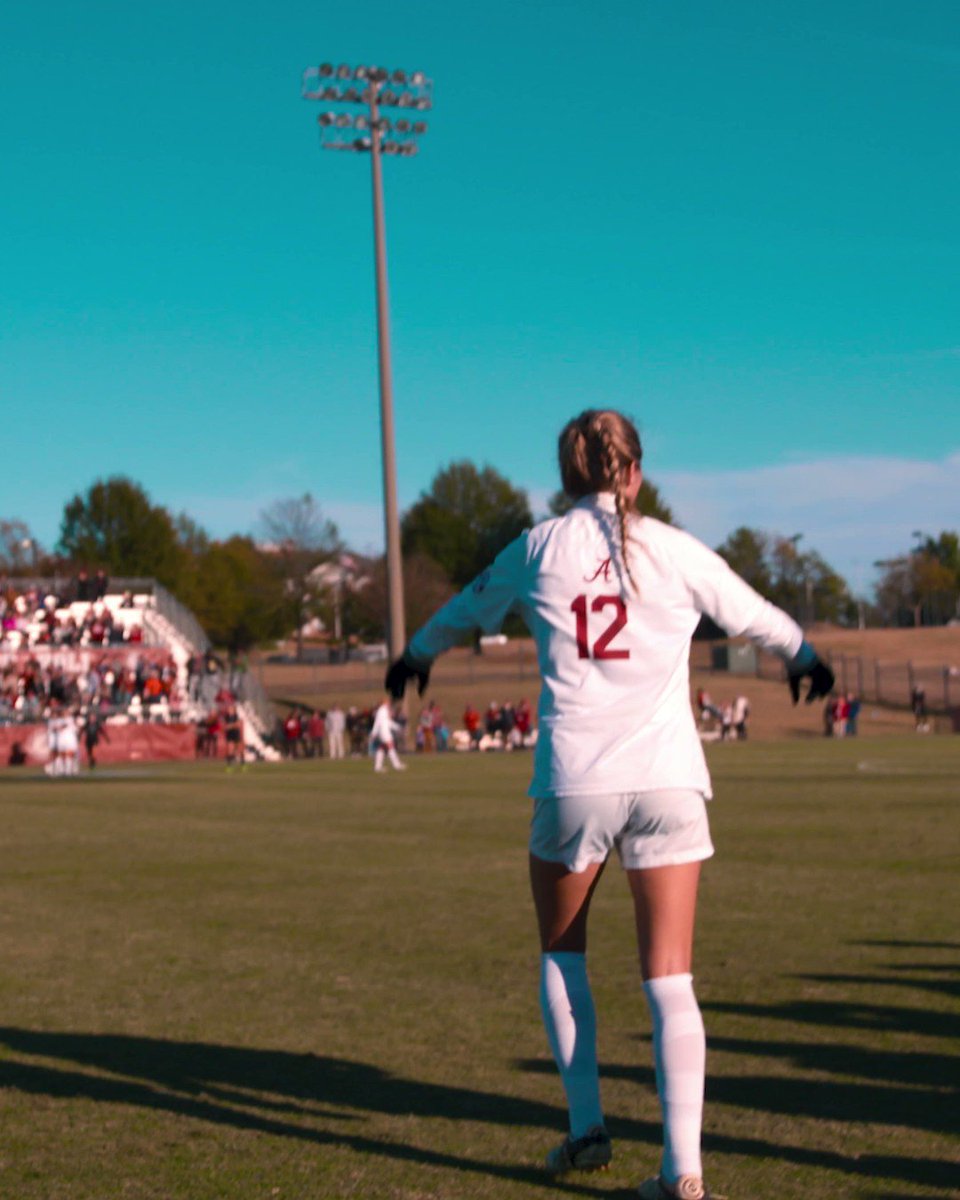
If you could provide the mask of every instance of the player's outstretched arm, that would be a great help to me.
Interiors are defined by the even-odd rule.
[[[798,703],[803,678],[810,678],[810,685],[806,697],[806,703],[828,696],[833,689],[835,681],[834,674],[830,667],[821,660],[812,645],[804,640],[799,649],[792,659],[787,662],[788,683],[794,705]]]
[[[523,533],[498,555],[494,562],[460,593],[445,604],[412,638],[401,656],[389,668],[386,677],[386,689],[399,700],[411,678],[417,680],[418,690],[421,695],[427,684],[432,663],[438,656],[457,643],[464,635],[478,628],[489,634],[497,630],[518,596],[525,569],[527,538]]]

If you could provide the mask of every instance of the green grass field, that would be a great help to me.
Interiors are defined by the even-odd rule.
[[[255,1200],[325,1198],[625,1196],[656,1166],[659,1126],[650,1065],[649,1024],[637,977],[626,887],[612,866],[594,902],[591,950],[605,1096],[617,1156],[610,1172],[559,1186],[546,1181],[537,1165],[565,1127],[562,1097],[538,1018],[538,957],[526,884],[526,756],[415,759],[406,775],[374,777],[367,762],[262,766],[238,776],[204,764],[63,782],[7,771],[0,776],[4,842],[0,1005],[0,1195],[5,1200]],[[717,797],[711,813],[718,854],[705,872],[695,972],[710,1041],[705,1146],[709,1180],[731,1200],[960,1196],[956,1047],[960,1030],[960,940],[957,874],[960,738],[905,738],[864,743],[823,741],[719,746],[711,754]]]

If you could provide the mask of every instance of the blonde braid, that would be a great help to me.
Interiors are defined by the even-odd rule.
[[[624,490],[625,479],[621,455],[614,443],[613,435],[599,414],[593,429],[599,438],[605,481],[614,493],[619,528],[622,563],[628,579],[634,591],[639,591],[630,566],[627,538],[627,530],[628,508]]]

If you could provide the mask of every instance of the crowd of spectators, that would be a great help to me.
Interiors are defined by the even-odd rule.
[[[439,704],[432,700],[424,705],[415,721],[411,723],[399,708],[394,714],[397,749],[402,753],[412,750],[418,753],[444,752],[448,750],[511,750],[531,746],[535,736],[531,706],[525,698],[515,704],[491,702],[483,715],[469,703],[462,715],[462,727],[452,728]],[[371,739],[376,707],[349,706],[345,711],[336,703],[327,710],[296,707],[278,720],[273,742],[286,758],[365,757],[371,752]]]
[[[14,588],[8,581],[0,579],[0,649],[29,649],[36,646],[75,647],[139,644],[144,640],[141,621],[120,618],[115,609],[132,610],[135,606],[132,594],[125,592],[114,607],[106,603],[108,580],[101,570],[92,578],[81,570],[75,579],[62,581],[49,589],[34,585],[21,590]]]
[[[859,715],[862,705],[859,697],[850,691],[829,696],[824,706],[823,715],[825,736],[839,738],[857,736]]]
[[[67,652],[41,655],[30,651],[0,656],[0,723],[27,723],[44,719],[53,703],[71,714],[92,710],[107,715],[122,711],[134,717],[149,715],[152,707],[168,708],[177,704],[176,669],[171,657],[163,651],[140,652],[107,650],[101,653],[89,652],[79,655]]]
[[[700,688],[696,696],[699,731],[702,739],[726,741],[737,740],[743,741],[747,739],[750,707],[748,698],[742,694],[737,695],[734,699],[714,701],[710,694],[704,688]]]

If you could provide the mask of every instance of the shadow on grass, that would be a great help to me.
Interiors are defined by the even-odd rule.
[[[32,1095],[130,1105],[263,1134],[298,1139],[317,1145],[343,1147],[364,1154],[536,1185],[576,1196],[615,1196],[617,1192],[580,1183],[549,1180],[538,1166],[487,1161],[369,1136],[350,1130],[349,1125],[368,1113],[495,1123],[507,1127],[541,1125],[552,1130],[548,1145],[566,1125],[566,1110],[532,1100],[402,1078],[369,1064],[286,1052],[116,1035],[35,1031],[0,1027],[0,1044],[15,1056],[65,1060],[98,1073],[6,1058],[0,1060],[0,1086]],[[659,1126],[635,1121],[630,1127],[635,1138],[659,1145]],[[333,1129],[323,1123],[346,1123],[348,1129]]]
[[[930,1012],[905,1006],[889,1006],[845,1001],[796,1001],[766,1006],[761,1004],[714,1002],[704,1002],[701,1006],[705,1011],[818,1026],[948,1038],[960,1037],[960,1013]]]
[[[952,942],[920,940],[863,939],[847,943],[856,946],[871,946],[889,948],[929,949],[960,950],[960,942]]]
[[[845,1155],[832,1151],[774,1144],[758,1138],[704,1133],[704,1152],[758,1158],[772,1158],[801,1167],[837,1171],[857,1178],[893,1180],[951,1191],[956,1185],[957,1167],[954,1161],[893,1155]],[[854,1121],[885,1120],[884,1114],[869,1109],[874,1092],[894,1093],[894,1088],[849,1090],[837,1103],[830,1098],[838,1085],[831,1081],[810,1082],[777,1077],[725,1076],[707,1079],[707,1100],[753,1109],[765,1113],[770,1112],[821,1119]],[[652,1068],[606,1064],[601,1069],[601,1078],[631,1081],[651,1089],[655,1087]],[[522,1069],[537,1073],[552,1072],[552,1065],[541,1060],[523,1060],[515,1064]],[[909,1111],[915,1092],[896,1093],[898,1111]],[[956,1121],[944,1116],[937,1121],[948,1133],[956,1129]],[[744,1042],[743,1047],[751,1054],[764,1053],[762,1044]],[[615,1119],[609,1123],[614,1136],[620,1133]],[[943,1105],[942,1094],[936,1100]],[[718,1040],[710,1039],[711,1047]]]
[[[585,1183],[547,1180],[538,1166],[490,1161],[359,1133],[356,1124],[366,1113],[488,1123],[510,1128],[540,1126],[551,1131],[546,1145],[565,1124],[565,1110],[535,1100],[405,1078],[369,1064],[307,1054],[129,1036],[0,1028],[0,1044],[11,1057],[0,1058],[0,1085],[30,1095],[128,1105],[238,1129],[405,1162],[517,1182],[586,1197],[614,1197],[621,1193]],[[955,1184],[956,1164],[929,1159],[888,1156],[849,1157],[835,1152],[783,1145],[758,1138],[707,1134],[704,1148],[715,1153],[777,1159],[799,1166],[832,1170],[880,1181],[900,1180],[943,1189]],[[750,1077],[710,1080],[711,1098],[759,1110],[827,1116],[833,1084]],[[609,1124],[614,1138],[660,1147],[659,1123],[614,1117]],[[843,1093],[835,1105],[835,1119],[869,1120],[861,1094]],[[605,1067],[603,1073],[653,1086],[652,1071],[640,1067]],[[538,1059],[515,1064],[522,1070],[553,1073],[553,1063]],[[763,1053],[763,1044],[743,1042],[744,1052]]]

